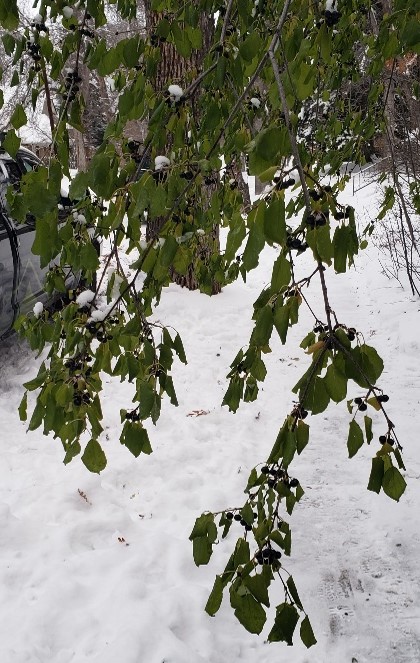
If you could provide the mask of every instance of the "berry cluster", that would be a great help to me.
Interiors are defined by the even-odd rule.
[[[290,234],[287,238],[286,243],[288,248],[297,250],[297,251],[301,253],[305,251],[309,248],[307,243],[298,238],[291,235]]]
[[[107,333],[105,326],[102,322],[97,322],[91,321],[86,324],[86,330],[99,341],[102,343],[105,343],[113,339],[112,335]],[[119,320],[118,318],[110,318],[109,322],[114,325],[118,324]]]
[[[167,39],[166,37],[162,35],[162,36],[155,33],[152,33],[151,37],[150,38],[150,42],[153,47],[157,47],[160,43],[164,43],[168,40]]]
[[[207,186],[211,186],[212,185],[217,184],[217,178],[213,176],[209,175],[208,175],[204,177],[204,182]]]
[[[32,28],[41,33],[42,32],[48,33],[48,29],[46,25],[44,20],[42,19],[41,15],[37,14],[36,19],[32,24],[31,22],[31,28]]]
[[[189,170],[181,173],[180,174],[180,178],[184,179],[188,181],[192,180],[194,177],[194,173],[190,170]]]
[[[326,210],[324,211],[316,211],[308,215],[306,219],[306,222],[310,227],[312,229],[326,225],[328,220],[329,212],[330,211]]]
[[[327,332],[329,331],[329,329],[328,325],[318,324],[314,327],[313,331],[316,333],[320,333]]]
[[[253,526],[249,524],[246,520],[242,518],[241,514],[238,512],[234,514],[231,510],[225,513],[225,515],[226,519],[232,521],[230,520],[234,520],[238,522],[244,527],[245,531],[251,531]],[[253,516],[254,521],[257,517],[257,514],[254,511]]]
[[[347,337],[350,341],[354,341],[356,337],[356,329],[352,327],[347,329]]]
[[[34,63],[31,67],[32,70],[37,72],[41,70],[40,62],[41,60],[40,49],[40,45],[31,41],[27,41],[27,50],[32,59]]]
[[[343,329],[346,331],[346,335],[347,337],[351,342],[355,340],[357,332],[355,328],[352,327],[348,328],[340,324],[336,324],[333,329],[335,331],[338,329]],[[324,330],[327,331],[327,329]]]
[[[155,170],[152,172],[152,176],[156,183],[162,183],[166,181],[167,177],[167,172],[163,169],[157,169],[159,170]]]
[[[316,190],[312,189],[311,188],[308,192],[309,196],[315,201],[318,201],[324,198],[325,194],[324,191],[318,192]]]
[[[66,75],[64,83],[65,91],[62,96],[65,102],[70,102],[74,101],[79,91],[79,84],[82,80],[77,71],[69,71]]]
[[[106,206],[103,205],[99,199],[94,199],[92,202],[92,206],[95,207],[97,207],[101,212],[105,212],[107,210]]]
[[[281,552],[273,549],[269,546],[265,548],[258,551],[255,557],[256,561],[260,564],[272,565],[278,562],[282,556]]]
[[[280,176],[274,176],[273,181],[276,185],[276,189],[279,190],[283,190],[288,188],[292,186],[296,183],[295,179],[291,178],[283,181],[282,182]]]
[[[300,292],[298,287],[293,287],[289,289],[287,289],[284,293],[284,297],[286,298],[294,297],[298,297],[300,296]]]
[[[94,31],[89,29],[90,28],[81,28],[80,30],[80,34],[90,38],[94,38],[95,36],[95,35]]]
[[[83,405],[81,404],[86,404],[86,405],[90,403],[92,399],[90,394],[87,390],[79,391],[81,390],[76,390],[73,395],[73,401],[74,405],[79,406]]]
[[[389,432],[385,435],[383,435],[379,436],[379,441],[382,445],[387,443],[388,444],[392,446],[394,445],[394,440],[391,436]]]
[[[324,11],[325,22],[328,27],[332,27],[338,23],[341,17],[341,13],[340,12],[336,10],[332,10],[332,11],[328,9]]]
[[[347,218],[349,218],[352,210],[353,209],[349,206],[347,206],[344,211],[334,213],[334,219],[337,220],[341,220]]]
[[[297,419],[305,419],[308,415],[308,411],[303,408],[300,404],[297,404],[294,408],[291,413],[291,416],[295,417]]]
[[[289,483],[286,472],[282,469],[274,466],[270,467],[266,465],[261,468],[261,473],[269,477],[267,480],[267,485],[271,488],[275,486],[281,480],[285,485],[289,485]]]
[[[140,421],[140,416],[137,410],[133,410],[126,413],[125,418],[126,420],[131,421]]]
[[[367,404],[361,397],[357,397],[354,399],[354,403],[358,406],[358,410],[361,411],[366,411],[367,409]]]
[[[69,369],[70,372],[78,372],[84,370],[84,363],[91,363],[92,359],[91,355],[86,354],[84,355],[79,355],[78,357],[74,357],[67,360],[64,364],[65,367]]]

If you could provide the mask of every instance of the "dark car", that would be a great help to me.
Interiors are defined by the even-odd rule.
[[[39,167],[40,162],[36,155],[23,148],[19,150],[15,160],[0,147],[0,339],[12,331],[14,322],[18,314],[27,313],[32,310],[35,302],[49,303],[51,297],[44,292],[43,286],[45,275],[49,267],[41,267],[39,256],[34,255],[31,250],[35,237],[35,219],[31,215],[27,216],[25,223],[17,223],[11,218],[6,201],[6,193],[9,185],[18,185],[23,174]],[[68,283],[69,288],[74,285],[74,278],[72,283]]]

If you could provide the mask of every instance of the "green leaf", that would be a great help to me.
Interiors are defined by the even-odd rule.
[[[372,466],[368,485],[367,489],[378,494],[379,494],[382,486],[382,482],[384,474],[384,463],[382,457],[374,457],[372,460]]]
[[[189,539],[193,542],[193,555],[194,561],[197,566],[207,564],[211,558],[212,552],[212,544],[217,540],[217,529],[214,520],[213,514],[202,514],[196,521]]]
[[[131,422],[127,421],[124,426],[123,431],[120,438],[121,444],[125,445],[134,456],[137,457],[142,453],[149,455],[152,451],[147,430],[143,428],[140,422]]]
[[[260,602],[257,601],[254,597],[249,594],[238,598],[234,601],[235,605],[235,616],[248,632],[259,634],[263,629],[266,619],[266,614]]]
[[[334,251],[330,236],[330,228],[328,223],[325,225],[308,231],[306,235],[306,240],[308,244],[312,249],[316,260],[320,260],[330,266]]]
[[[300,455],[309,442],[309,427],[303,420],[299,420],[295,429],[296,433],[296,445],[297,453]]]
[[[289,325],[289,321],[290,307],[283,305],[275,308],[274,317],[274,325],[279,335],[281,341],[283,345],[285,344]]]
[[[9,130],[6,134],[2,142],[2,146],[7,153],[13,158],[15,158],[21,143],[21,141],[18,137],[13,130]]]
[[[368,388],[370,383],[375,385],[383,370],[383,362],[375,349],[364,344],[349,351],[351,357],[345,356],[345,372],[348,378],[353,379],[357,384],[363,388]]]
[[[196,566],[204,565],[208,564],[212,554],[212,546],[210,542],[207,537],[201,537],[193,539],[193,558]]]
[[[287,603],[283,603],[277,606],[274,625],[268,636],[268,642],[274,642],[285,641],[289,646],[293,645],[293,635],[299,619],[298,612],[295,607]]]
[[[385,493],[391,498],[396,501],[398,501],[404,492],[407,484],[405,480],[399,471],[396,467],[391,467],[387,469],[383,477],[382,483],[382,487]]]
[[[17,0],[0,0],[0,24],[7,30],[14,30],[18,27],[19,23],[19,14],[17,4]]]
[[[38,398],[36,405],[33,412],[29,423],[28,430],[33,431],[37,429],[41,424],[44,418],[45,414],[45,408]]]
[[[150,415],[154,406],[156,393],[152,387],[149,382],[141,381],[139,388],[139,415],[141,420],[147,419]],[[137,359],[136,364],[137,371],[139,367],[139,363]]]
[[[289,576],[286,582],[286,584],[289,590],[291,596],[293,600],[298,607],[299,609],[303,610],[303,607],[297,591],[297,589],[293,579],[292,576]]]
[[[182,341],[180,335],[177,333],[174,340],[173,341],[173,347],[179,358],[182,363],[187,364],[187,361]]]
[[[21,104],[18,104],[15,108],[11,117],[11,123],[13,127],[17,130],[23,126],[27,123],[27,117],[25,112]]]
[[[296,435],[295,431],[288,430],[284,443],[282,455],[284,468],[287,468],[293,460],[295,453],[297,449],[296,439]]]
[[[270,604],[268,592],[268,588],[269,584],[266,577],[262,574],[258,574],[246,577],[244,580],[244,584],[258,602],[263,604],[268,607],[270,607]]]
[[[235,547],[234,556],[234,565],[236,569],[240,565],[248,563],[250,560],[250,554],[249,543],[242,538],[238,539]]]
[[[251,343],[259,347],[267,345],[271,337],[273,325],[273,315],[271,306],[266,306],[258,311],[255,326],[251,338]]]
[[[300,629],[300,636],[303,643],[307,648],[309,648],[317,643],[317,641],[314,635],[308,616],[305,616],[301,624]]]
[[[282,253],[274,262],[271,281],[271,288],[273,293],[279,293],[289,284],[291,276],[291,267],[290,263]]]
[[[228,405],[230,411],[234,412],[238,409],[241,398],[242,399],[244,387],[244,382],[243,378],[239,378],[238,376],[234,376],[231,380],[222,402],[222,405]]]
[[[68,405],[73,399],[73,395],[74,391],[73,387],[69,383],[64,382],[58,389],[55,395],[55,399],[58,406],[64,407]]]
[[[223,595],[224,584],[220,576],[216,576],[214,584],[205,607],[205,611],[211,616],[214,616],[218,611],[222,603]]]
[[[274,197],[266,209],[264,220],[264,233],[267,240],[281,245],[285,242],[286,238],[285,209],[284,201],[283,197]],[[287,283],[290,282],[288,278]]]
[[[290,556],[291,552],[292,538],[291,530],[289,529],[286,534],[284,540],[284,551],[285,555]]]
[[[397,447],[393,447],[393,452],[397,462],[399,468],[404,470],[406,469],[400,452],[398,448]]]
[[[334,402],[338,403],[345,399],[347,394],[347,377],[333,364],[329,364],[324,380],[326,389],[329,395]]]
[[[402,33],[401,37],[401,41],[404,46],[409,50],[419,53],[420,51],[420,21],[411,19],[407,21],[407,23]]]
[[[302,387],[301,393],[306,392],[304,399],[302,402],[302,406],[314,414],[322,413],[327,407],[330,401],[330,397],[326,388],[324,380],[317,376],[310,378],[310,382],[308,387]]]
[[[94,246],[90,241],[80,248],[80,255],[81,263],[86,270],[94,271],[98,268],[99,262],[98,254]]]
[[[351,420],[349,427],[349,431],[347,443],[347,446],[349,454],[349,458],[352,458],[362,446],[364,442],[363,434],[362,430],[359,425],[355,420]]]
[[[20,421],[26,421],[27,419],[27,393],[26,391],[21,401],[18,409]]]
[[[255,209],[253,209],[248,218],[250,227],[246,246],[242,258],[242,263],[245,270],[250,271],[258,266],[259,260],[259,256],[265,244],[265,240],[263,232],[263,227],[265,211],[265,202],[261,201]]]
[[[364,417],[364,421],[366,440],[368,444],[369,444],[373,438],[372,427],[372,420],[369,416],[365,415]]]
[[[248,62],[252,61],[256,55],[258,55],[261,49],[262,45],[262,41],[260,36],[257,31],[252,31],[246,38],[239,47],[239,51],[242,58]]]
[[[14,38],[13,35],[9,34],[10,33],[6,33],[2,35],[2,43],[3,41],[5,51],[8,56],[12,55],[15,49],[16,43]]]
[[[99,473],[104,470],[107,464],[107,460],[105,454],[102,449],[99,443],[95,440],[91,438],[87,444],[81,459],[84,464],[89,471],[95,473]]]
[[[334,268],[337,273],[342,273],[346,272],[347,264],[348,242],[349,238],[348,234],[348,230],[346,226],[338,226],[335,231],[333,240],[334,256]]]
[[[280,156],[283,156],[287,154],[290,148],[290,142],[287,131],[285,127],[271,127],[262,130],[258,135],[256,140],[254,149],[255,155],[264,159],[270,165],[272,165],[279,160]]]

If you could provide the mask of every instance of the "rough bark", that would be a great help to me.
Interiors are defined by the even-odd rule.
[[[171,42],[160,42],[160,60],[158,64],[154,83],[156,91],[160,93],[164,92],[170,84],[178,84],[184,88],[186,78],[196,75],[200,72],[203,61],[211,42],[214,27],[212,16],[201,14],[201,29],[203,37],[203,47],[199,50],[194,50],[188,58],[182,57]],[[199,239],[197,260],[206,263],[215,252],[219,252],[219,227],[215,225],[209,235],[204,236]],[[171,271],[172,280],[183,287],[193,290],[198,288],[194,262],[188,268],[187,273],[184,275]],[[151,10],[151,0],[145,0],[144,4],[145,8],[146,26],[148,33],[152,34],[156,26],[162,17],[161,13]],[[150,239],[158,235],[162,221],[158,218],[149,221],[147,227],[147,238]],[[212,193],[208,187],[199,203],[207,205]],[[221,289],[220,284],[214,282],[212,288],[212,294],[217,294]],[[169,154],[171,147],[171,136],[167,138],[167,151]],[[191,101],[193,115],[195,111],[194,97]]]

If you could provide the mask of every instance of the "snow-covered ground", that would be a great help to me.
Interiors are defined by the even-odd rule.
[[[149,427],[154,454],[136,459],[118,443],[119,409],[131,403],[131,385],[108,381],[105,392],[105,432],[103,441],[109,465],[100,476],[89,474],[78,458],[65,468],[60,443],[37,432],[28,433],[16,414],[23,383],[34,375],[39,364],[24,342],[12,338],[0,348],[0,428],[2,432],[0,460],[0,663],[269,663],[280,660],[296,663],[416,663],[420,662],[420,454],[419,450],[420,412],[420,302],[381,274],[373,245],[358,258],[356,266],[347,276],[327,272],[331,303],[340,321],[359,330],[378,350],[386,363],[380,385],[390,395],[389,410],[404,450],[408,488],[399,503],[366,490],[375,441],[349,461],[346,446],[349,416],[344,403],[312,418],[310,444],[293,463],[293,475],[298,477],[306,492],[290,520],[293,534],[292,557],[284,565],[293,574],[319,644],[307,651],[296,636],[296,647],[264,643],[266,629],[260,637],[248,634],[236,620],[226,601],[214,619],[202,611],[216,573],[220,572],[233,545],[234,536],[218,546],[208,567],[195,568],[188,537],[197,514],[242,504],[247,474],[254,464],[264,460],[293,399],[290,390],[310,361],[298,345],[312,323],[305,313],[284,347],[275,341],[267,361],[269,373],[257,403],[242,405],[236,416],[221,407],[229,364],[250,335],[252,303],[270,276],[273,249],[265,249],[259,268],[249,275],[248,284],[238,282],[213,299],[169,286],[155,317],[180,331],[190,364],[175,364],[175,381],[180,407],[165,406],[157,427]],[[351,201],[360,211],[371,205],[375,192],[370,186]],[[321,315],[319,285],[314,283],[308,293],[309,301]],[[273,605],[281,601],[280,588],[274,592]],[[301,256],[302,274],[309,255]],[[356,385],[348,396],[360,395]],[[377,425],[374,439],[384,431]]]

